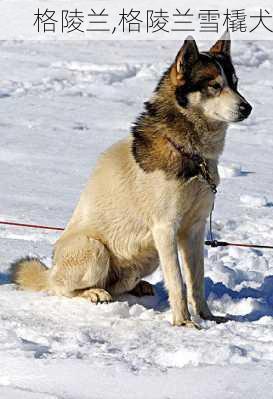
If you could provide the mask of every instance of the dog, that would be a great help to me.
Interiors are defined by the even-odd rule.
[[[219,157],[223,150],[228,123],[242,121],[250,115],[252,107],[238,91],[238,81],[230,55],[231,43],[230,38],[226,32],[207,52],[200,52],[194,39],[190,36],[185,40],[174,61],[163,75],[150,100],[145,103],[145,109],[136,120],[128,137],[116,143],[102,154],[65,230],[54,246],[52,268],[48,269],[38,258],[22,258],[12,264],[12,281],[24,289],[46,291],[50,294],[85,298],[94,303],[111,301],[126,292],[138,296],[154,294],[152,285],[143,280],[161,265],[172,314],[172,324],[176,326],[199,327],[192,320],[188,305],[191,305],[192,313],[206,320],[225,322],[227,318],[213,315],[206,302],[204,288],[204,242],[206,222],[213,204],[215,188],[219,183],[217,168]],[[180,266],[179,253],[183,263],[183,278]]]

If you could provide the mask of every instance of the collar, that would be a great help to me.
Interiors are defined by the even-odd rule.
[[[167,135],[165,136],[167,140],[171,145],[181,156],[182,157],[187,159],[193,162],[198,170],[198,174],[200,174],[209,186],[212,192],[215,194],[217,193],[217,187],[211,175],[209,168],[209,162],[208,160],[197,153],[189,153],[185,152],[182,146],[177,143],[172,139],[168,136]]]

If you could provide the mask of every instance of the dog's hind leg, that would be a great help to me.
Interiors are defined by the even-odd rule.
[[[110,259],[109,253],[106,247],[99,241],[83,234],[79,234],[64,238],[58,241],[55,247],[53,261],[54,265],[50,274],[49,282],[51,293],[71,297],[80,297],[85,298],[93,302],[108,302],[112,300],[111,296],[105,289],[107,279],[109,271]]]

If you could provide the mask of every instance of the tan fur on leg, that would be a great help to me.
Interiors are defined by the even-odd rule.
[[[186,275],[187,284],[188,302],[192,305],[194,313],[204,319],[213,321],[220,323],[228,321],[227,317],[214,316],[209,309],[205,297],[204,274],[204,247],[205,221],[201,222],[196,225],[192,226],[189,230],[184,232],[179,238],[179,245],[183,260],[183,264]]]
[[[156,246],[157,246],[164,275],[164,279],[168,290],[170,304],[173,316],[173,325],[179,326],[186,325],[191,319],[187,304],[187,298],[179,263],[176,240],[176,233],[172,225],[166,224],[154,226],[153,234]]]

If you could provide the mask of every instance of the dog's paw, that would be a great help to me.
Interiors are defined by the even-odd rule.
[[[112,297],[106,290],[98,288],[91,288],[93,289],[88,289],[83,291],[79,296],[79,297],[84,298],[88,300],[93,303],[99,304],[100,303],[108,303],[112,301],[113,300]]]
[[[201,326],[195,322],[190,319],[183,318],[177,317],[173,317],[172,325],[175,326],[185,327],[189,328],[193,328],[199,330],[201,330]]]
[[[174,323],[173,321],[173,326],[178,326],[182,327],[191,328],[199,330],[201,330],[201,326],[200,325],[196,323],[191,320],[186,320],[178,323],[176,322]]]
[[[155,295],[155,292],[152,284],[148,283],[147,281],[141,280],[135,287],[134,289],[129,292],[131,294],[138,297],[147,296],[151,296]]]

